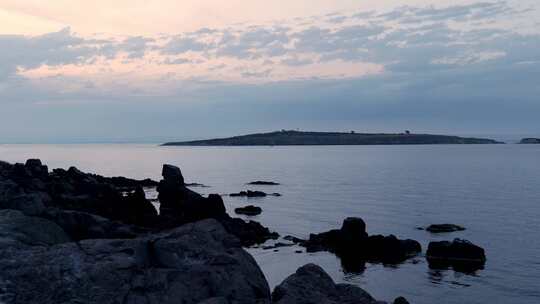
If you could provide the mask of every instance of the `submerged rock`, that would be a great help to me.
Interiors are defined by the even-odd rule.
[[[233,193],[229,194],[229,196],[234,197],[249,197],[247,198],[256,197],[265,197],[268,195],[264,192],[260,191],[254,191],[248,190],[246,191],[242,191],[237,193]]]
[[[265,181],[257,180],[259,181],[254,181],[247,184],[249,185],[280,185],[280,183],[269,181]]]
[[[312,304],[316,303],[335,304],[374,304],[379,303],[370,295],[365,291],[359,287],[347,284],[336,284],[326,272],[320,267],[314,264],[308,264],[298,269],[294,274],[287,278],[279,285],[274,290],[272,294],[272,302],[278,304]]]
[[[484,249],[466,240],[459,239],[455,238],[452,242],[446,241],[434,242],[430,242],[426,254],[429,266],[436,269],[452,267],[453,269],[466,272],[482,269],[486,261],[486,258]]]
[[[235,208],[235,213],[245,215],[251,216],[255,216],[260,214],[262,213],[262,209],[259,207],[251,205],[250,205],[243,207]]]
[[[459,231],[463,231],[466,229],[463,227],[458,225],[452,224],[433,224],[425,228],[425,230],[432,233],[446,233]]]
[[[32,248],[10,252],[4,247],[0,248],[0,297],[1,303],[41,303],[45,304],[62,303],[140,303],[155,304],[180,303],[231,303],[246,304],[270,302],[270,291],[263,274],[252,257],[242,249],[239,241],[225,232],[222,226],[216,220],[207,220],[185,225],[170,231],[151,236],[127,240],[87,240],[76,243],[69,243],[43,248]]]

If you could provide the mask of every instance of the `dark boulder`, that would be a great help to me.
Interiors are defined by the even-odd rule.
[[[211,194],[206,198],[199,194],[187,188],[184,183],[184,179],[179,168],[171,165],[164,165],[162,172],[163,178],[160,182],[157,191],[159,192],[158,199],[160,203],[160,216],[165,222],[172,223],[176,225],[195,221],[207,218],[221,218],[226,216],[226,210],[222,198],[216,194]]]
[[[459,231],[463,231],[466,229],[463,227],[458,225],[452,224],[433,224],[429,226],[425,229],[425,230],[432,233],[446,233]]]
[[[312,304],[316,303],[335,304],[374,304],[379,303],[370,295],[365,291],[359,287],[347,284],[336,284],[328,274],[320,267],[314,264],[308,264],[298,269],[294,274],[287,278],[279,285],[274,290],[272,294],[272,302],[279,304]]]
[[[76,243],[72,242],[44,248],[31,247],[23,250],[12,251],[0,246],[0,302],[8,304],[15,303],[86,303],[90,304],[137,303],[155,304],[190,303],[207,303],[266,304],[270,302],[270,291],[265,277],[253,258],[241,248],[239,241],[225,232],[222,226],[216,220],[207,220],[185,225],[170,231],[154,235],[126,240],[87,240]]]
[[[234,210],[236,214],[248,215],[249,216],[254,216],[258,215],[262,213],[262,209],[259,207],[251,205],[248,205],[248,206],[236,208]]]
[[[430,242],[426,254],[429,266],[436,269],[452,267],[455,270],[467,272],[482,269],[486,261],[486,258],[484,249],[466,240],[455,239],[451,242],[447,241],[434,242]]]

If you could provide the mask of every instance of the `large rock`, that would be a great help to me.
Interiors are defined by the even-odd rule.
[[[361,271],[365,261],[378,262],[392,264],[399,263],[416,254],[421,252],[421,246],[416,240],[401,240],[392,235],[388,236],[376,235],[368,236],[366,230],[366,226],[363,220],[359,218],[346,218],[341,228],[332,230],[318,234],[311,234],[309,239],[305,241],[299,242],[308,252],[327,251],[333,252],[342,259],[342,264],[346,271]]]
[[[486,258],[484,249],[466,240],[456,239],[451,242],[447,241],[434,242],[430,242],[426,253],[426,257],[430,268],[438,269],[451,267],[455,270],[467,272],[482,269],[486,261]]]
[[[55,223],[48,220],[37,217],[28,216],[19,211],[6,209],[7,210],[0,210],[0,256],[2,250],[17,248],[19,249],[29,246],[47,246],[70,242],[70,237]],[[0,277],[2,275],[0,269]]]
[[[188,304],[205,303],[233,303],[237,304],[270,303],[270,291],[264,276],[252,257],[242,249],[239,241],[234,237],[226,233],[222,226],[215,220],[206,220],[199,222],[185,225],[168,232],[141,238],[125,240],[87,240],[76,243],[61,244],[44,249],[40,247],[22,250],[7,256],[0,255],[0,302],[8,304],[15,303],[97,303],[101,304],[116,303],[144,303],[151,304],[184,303]]]
[[[167,222],[178,224],[191,222],[207,218],[220,218],[226,216],[226,212],[223,201],[219,195],[214,194],[206,198],[199,194],[187,188],[184,184],[184,179],[179,168],[167,164],[163,166],[162,174],[163,178],[160,182],[157,191],[159,192],[158,199],[160,203],[160,216]]]
[[[149,231],[141,227],[125,224],[121,222],[109,220],[109,219],[88,213],[54,208],[50,208],[42,214],[43,217],[55,223],[63,229],[70,237],[72,239],[76,241],[87,239],[112,239],[133,238],[149,232]]]
[[[307,264],[299,269],[275,288],[272,294],[272,302],[278,304],[314,304],[318,303],[325,304],[372,304],[379,303],[370,295],[362,289],[356,286],[345,284],[335,284],[329,275],[321,268],[314,264]]]

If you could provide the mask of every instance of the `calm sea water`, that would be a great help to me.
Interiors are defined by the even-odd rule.
[[[238,205],[254,204],[263,208],[263,214],[254,218],[282,235],[290,234],[301,237],[339,227],[343,219],[350,216],[362,217],[366,221],[369,234],[394,234],[401,238],[412,238],[421,242],[425,251],[428,241],[465,238],[485,248],[488,259],[485,269],[470,275],[448,270],[430,270],[422,255],[394,268],[370,263],[362,273],[347,273],[343,271],[337,258],[329,253],[297,254],[298,247],[282,248],[277,252],[270,250],[250,249],[273,287],[300,266],[308,262],[319,263],[336,281],[357,284],[379,299],[390,300],[400,295],[407,297],[412,303],[540,303],[540,145],[476,145],[404,146],[255,147],[158,147],[154,145],[0,145],[0,159],[12,162],[21,162],[28,158],[41,158],[50,168],[76,166],[83,170],[109,176],[121,175],[136,178],[159,178],[162,163],[171,163],[181,167],[186,181],[203,183],[212,187],[194,189],[204,194],[213,193],[224,194],[249,189],[283,193],[282,197],[250,199],[224,197],[229,212]],[[415,229],[430,223],[448,223],[464,225],[467,231],[437,236]],[[280,186],[247,187],[245,183],[258,179],[278,181]]]

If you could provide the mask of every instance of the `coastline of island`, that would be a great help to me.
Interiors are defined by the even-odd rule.
[[[285,130],[271,132],[251,134],[230,137],[201,140],[170,142],[165,143],[160,146],[274,146],[305,145],[423,145],[446,144],[505,144],[502,142],[485,138],[464,137],[445,135],[423,134],[415,134],[408,131],[401,133],[357,133],[353,131],[347,132],[317,132]]]

